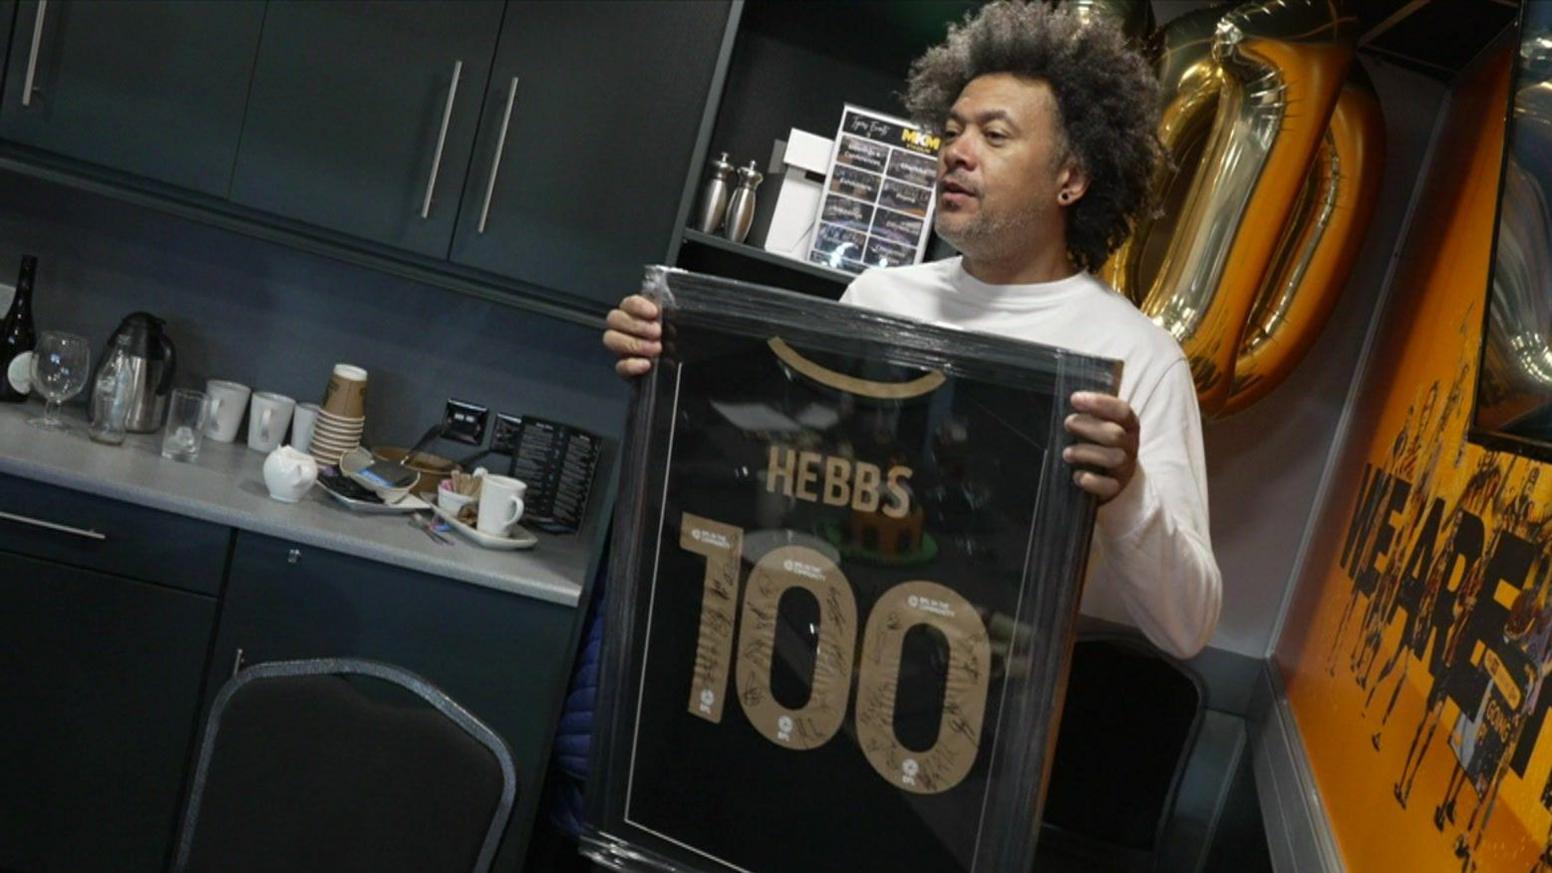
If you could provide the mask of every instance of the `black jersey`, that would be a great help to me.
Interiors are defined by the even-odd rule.
[[[1046,531],[1053,493],[1073,497],[1070,478],[1050,475],[1067,398],[961,372],[879,361],[849,343],[738,334],[669,317],[670,347],[657,371],[649,467],[641,473],[641,546],[627,577],[635,587],[624,676],[636,691],[618,724],[623,822],[631,840],[699,869],[778,873],[789,871],[985,871],[992,860],[978,856],[988,820],[1009,807],[992,779],[1000,731],[1011,731],[1021,750],[1003,765],[1029,766],[1025,747],[1041,744],[1046,729],[1030,730],[1026,693],[1008,694],[1032,673],[1029,653],[1048,644],[1042,633],[1065,633],[1070,615],[1046,629],[1019,623],[1035,599],[1063,594],[1073,610],[1091,510],[1068,530]],[[1041,567],[1058,567],[1063,578],[1036,579]]]

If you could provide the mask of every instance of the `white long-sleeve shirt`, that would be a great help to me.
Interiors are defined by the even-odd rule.
[[[1049,284],[991,285],[970,277],[958,257],[912,266],[868,271],[852,282],[842,299],[844,303],[927,322],[1066,348],[1125,362],[1119,396],[1129,403],[1141,422],[1136,474],[1122,493],[1099,509],[1081,610],[1084,614],[1137,626],[1158,647],[1179,657],[1191,657],[1206,644],[1217,622],[1221,601],[1221,577],[1210,545],[1206,478],[1199,409],[1187,360],[1172,336],[1086,272]]]

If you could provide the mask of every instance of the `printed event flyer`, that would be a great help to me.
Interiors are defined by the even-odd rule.
[[[837,133],[808,260],[857,274],[870,267],[890,267],[921,262],[932,224],[937,157],[941,139],[904,120],[847,104]]]

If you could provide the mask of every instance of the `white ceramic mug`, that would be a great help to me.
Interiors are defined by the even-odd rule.
[[[222,442],[233,442],[238,432],[251,391],[248,387],[239,383],[221,380],[207,380],[206,391],[209,403],[205,432],[209,438]]]
[[[449,488],[439,488],[437,494],[437,503],[442,509],[456,516],[465,506],[479,499],[474,496],[461,494]]]
[[[297,450],[305,452],[309,451],[318,417],[319,405],[315,403],[302,403],[295,406],[292,419],[290,445]]]
[[[281,444],[287,432],[296,403],[292,398],[272,392],[257,392],[252,395],[250,410],[248,433],[248,444],[251,449],[267,452],[273,451]]]
[[[522,516],[524,509],[523,499],[527,486],[523,481],[505,476],[485,475],[480,493],[477,526],[479,531],[492,536],[508,537],[512,527]]]

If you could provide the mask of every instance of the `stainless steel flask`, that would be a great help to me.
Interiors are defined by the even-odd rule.
[[[107,348],[113,348],[119,335],[127,335],[129,339],[127,366],[129,371],[130,391],[129,408],[125,425],[129,432],[150,433],[160,429],[165,418],[168,398],[172,388],[176,365],[174,346],[165,332],[165,322],[148,313],[138,312],[126,317],[108,341]],[[95,384],[98,373],[94,372],[92,384]]]

